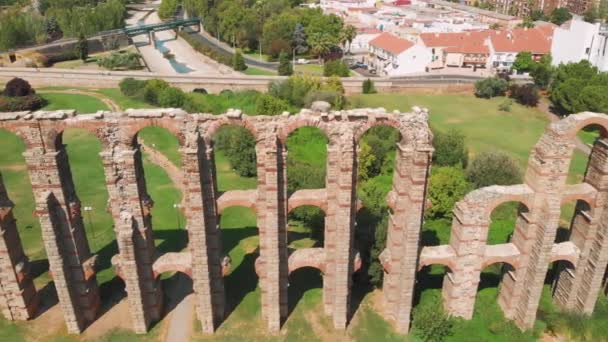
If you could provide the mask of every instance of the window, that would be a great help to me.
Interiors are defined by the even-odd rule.
[[[587,47],[585,51],[587,52],[585,52],[588,56],[590,53],[590,47],[589,47],[588,48]]]

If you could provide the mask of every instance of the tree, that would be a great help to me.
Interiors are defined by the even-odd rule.
[[[535,107],[538,103],[540,99],[540,95],[537,86],[533,84],[529,84],[519,85],[515,84],[511,86],[510,93],[510,97],[514,99],[519,103],[526,106]]]
[[[365,94],[370,94],[375,93],[377,92],[375,88],[374,83],[371,79],[368,78],[362,82],[362,93]]]
[[[379,257],[382,252],[386,246],[386,242],[388,226],[388,216],[384,215],[380,221],[376,225],[374,229],[374,241],[371,250],[370,261],[370,265],[368,270],[368,274],[370,277],[370,281],[374,286],[378,288],[382,287],[384,271],[382,264],[380,262]]]
[[[31,86],[26,80],[19,78],[14,78],[7,82],[3,91],[2,95],[9,97],[21,97],[33,94],[35,93],[34,89]]]
[[[444,311],[443,307],[436,299],[432,302],[418,305],[414,310],[412,325],[414,329],[414,333],[420,337],[424,341],[440,342],[451,336],[454,324],[453,319],[448,316]]]
[[[502,152],[482,152],[474,159],[467,169],[466,174],[467,180],[473,184],[475,188],[479,188],[492,185],[512,185],[521,182],[521,172],[517,161],[513,160],[509,155]]]
[[[81,33],[75,47],[76,56],[84,62],[86,62],[86,61],[88,57],[88,42],[86,38],[83,33]]]
[[[347,65],[341,60],[336,59],[331,61],[326,62],[323,67],[323,74],[325,77],[336,76],[343,77],[347,77],[350,75],[350,71]]]
[[[293,74],[293,64],[292,66],[291,60],[289,56],[286,52],[281,52],[279,55],[279,59],[278,74],[282,76],[288,76]]]
[[[181,108],[184,104],[186,97],[182,90],[172,87],[168,87],[162,90],[161,90],[158,96],[158,102],[161,107],[168,108]]]
[[[533,79],[535,84],[542,89],[547,89],[551,83],[555,73],[555,68],[551,64],[551,55],[544,55],[539,62],[534,64],[531,71],[530,70],[530,75]]]
[[[290,105],[287,101],[280,99],[268,94],[261,94],[258,98],[256,102],[256,113],[264,115],[275,115],[280,114],[290,109]]]
[[[294,55],[297,54],[302,54],[308,51],[307,37],[303,26],[301,23],[297,23],[294,30],[292,37],[292,46]]]
[[[550,99],[556,109],[565,115],[576,112],[590,110],[587,106],[589,105],[589,101],[583,101],[581,97],[586,87],[591,86],[608,86],[608,75],[603,73],[598,73],[598,69],[590,64],[586,59],[577,63],[561,64],[555,69],[554,79],[550,87]]]
[[[241,177],[251,177],[256,175],[256,164],[255,139],[248,130],[242,127],[234,126],[227,126],[218,131],[215,141],[217,149],[223,151],[226,155],[232,169],[234,169]]]
[[[358,176],[360,180],[364,181],[370,178],[371,170],[376,159],[371,148],[364,139],[362,140],[359,146],[358,163]]]
[[[357,31],[355,27],[352,25],[347,25],[341,30],[340,35],[340,42],[342,45],[344,50],[350,51],[350,46],[352,42],[357,35]],[[348,49],[344,48],[346,47],[346,43],[348,43]]]
[[[550,16],[550,21],[555,24],[557,25],[561,25],[572,18],[572,14],[569,12],[567,8],[561,7],[562,8],[557,8],[553,10]]]
[[[277,58],[280,52],[291,52],[293,34],[299,19],[292,11],[287,11],[271,17],[263,24],[262,37],[261,42],[263,51]]]
[[[485,79],[480,80],[475,83],[475,96],[482,98],[490,98],[498,96],[504,96],[508,88],[508,82],[502,78],[494,77],[489,77]]]
[[[532,70],[534,63],[533,59],[532,58],[532,54],[529,52],[522,52],[518,53],[515,60],[513,64],[513,69],[517,70],[517,71],[522,73],[524,72],[528,72]]]
[[[126,96],[132,97],[140,95],[143,95],[144,88],[146,87],[146,81],[141,80],[137,80],[133,78],[126,78],[120,81],[119,86],[121,93]]]
[[[428,197],[432,205],[424,214],[429,218],[437,219],[440,218],[451,218],[453,208],[456,202],[462,199],[470,189],[472,187],[466,179],[464,171],[460,168],[447,166],[434,168],[429,181]]]
[[[176,0],[162,0],[161,4],[159,6],[157,13],[160,19],[167,19],[174,16],[177,10],[178,5],[178,1]]]
[[[313,54],[316,55],[320,61],[324,56],[330,52],[332,47],[336,45],[332,41],[332,39],[325,34],[317,33],[312,33],[308,39],[308,43],[311,47]]]
[[[233,59],[232,66],[234,70],[239,71],[243,71],[247,69],[247,65],[245,63],[244,57],[240,51],[236,51],[235,55],[234,53]]]
[[[608,86],[600,86],[590,85],[583,88],[580,94],[580,100],[581,110],[576,111],[584,111],[582,110],[604,113],[608,113]]]
[[[529,18],[530,18],[531,21],[547,20],[549,19],[544,13],[542,10],[533,10],[530,14]]]
[[[455,129],[451,129],[446,133],[437,132],[435,135],[433,143],[435,150],[433,156],[433,161],[435,165],[442,166],[455,166],[466,167],[468,160],[468,151],[465,140],[465,136],[459,131]]]

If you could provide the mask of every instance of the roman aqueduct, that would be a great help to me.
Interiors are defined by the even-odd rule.
[[[449,245],[421,247],[419,242],[428,176],[433,149],[427,111],[415,107],[412,113],[387,112],[382,109],[362,109],[324,113],[305,110],[296,115],[248,116],[234,110],[222,115],[190,114],[175,109],[131,110],[124,113],[101,112],[77,116],[73,111],[0,113],[0,128],[13,132],[26,143],[25,157],[50,268],[69,333],[79,333],[95,320],[100,301],[96,278],[95,259],[90,250],[62,136],[64,129],[79,128],[93,132],[103,144],[102,158],[119,253],[112,259],[118,275],[124,280],[135,332],[143,333],[161,316],[163,299],[159,273],[176,270],[192,276],[198,317],[205,332],[211,333],[224,318],[225,308],[219,215],[225,207],[237,205],[255,209],[260,237],[260,254],[255,264],[262,292],[262,313],[270,331],[277,332],[287,314],[288,272],[308,265],[323,270],[323,306],[337,329],[345,329],[349,316],[352,275],[359,265],[353,243],[356,210],[357,148],[359,138],[372,126],[387,125],[398,129],[402,137],[397,147],[393,184],[387,199],[390,210],[387,246],[381,256],[385,274],[383,316],[393,321],[399,332],[408,333],[417,271],[426,265],[439,264],[449,268],[443,282],[443,304],[450,314],[471,319],[481,272],[488,264],[505,263],[498,302],[506,315],[524,330],[533,326],[545,276],[551,262],[563,262],[553,296],[561,307],[583,313],[591,313],[601,288],[608,260],[608,212],[604,212],[608,190],[608,141],[604,131],[593,147],[584,183],[573,185],[565,183],[578,129],[594,123],[608,129],[608,118],[603,114],[581,113],[552,124],[532,150],[524,184],[511,186],[493,186],[473,191],[455,206]],[[184,210],[188,223],[189,244],[186,252],[157,255],[154,245],[150,212],[152,202],[146,188],[137,133],[146,126],[161,126],[178,137],[183,165]],[[36,315],[37,296],[12,211],[13,205],[0,178],[0,306],[7,319],[26,320]],[[223,125],[239,125],[249,130],[256,139],[257,190],[217,192],[212,137]],[[300,190],[288,196],[286,174],[286,137],[302,126],[319,127],[329,139],[325,189]],[[319,206],[325,213],[325,248],[301,249],[289,254],[287,246],[287,213],[301,204]],[[508,244],[486,245],[491,210],[508,200],[522,203],[514,232]],[[568,242],[555,243],[562,202],[578,200]]]

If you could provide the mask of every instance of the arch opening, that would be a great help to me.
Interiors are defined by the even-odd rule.
[[[254,189],[257,187],[257,170],[256,141],[254,136],[247,128],[233,124],[220,126],[210,139],[211,147],[213,147],[214,175],[215,187],[220,191]]]
[[[486,245],[496,245],[510,242],[518,223],[518,221],[523,219],[528,212],[526,205],[520,202],[512,201],[508,201],[500,204],[493,209],[490,215],[490,221]]]
[[[312,267],[303,267],[295,270],[289,274],[288,291],[288,318],[286,324],[289,327],[290,318],[306,311],[311,307],[317,307],[316,312],[322,312],[322,300],[323,274],[319,269]]]
[[[581,128],[574,137],[575,141],[575,148],[570,163],[567,180],[567,184],[576,184],[584,182],[585,177],[588,171],[590,164],[590,158],[594,148],[602,148],[601,145],[596,147],[601,141],[608,142],[608,134],[606,128],[601,125],[592,123]]]
[[[317,247],[324,248],[325,230],[325,212],[319,208],[311,205],[304,205],[296,208],[289,213],[288,220],[288,227],[287,238],[288,247],[292,249],[296,249]]]
[[[288,151],[287,158],[287,175],[288,193],[292,193],[298,190],[305,189],[320,189],[326,187],[327,147],[328,143],[328,139],[324,131],[316,127],[304,126],[298,128],[290,133],[287,138],[285,145]]]
[[[449,266],[440,264],[433,264],[425,266],[416,273],[416,283],[414,293],[413,308],[419,305],[430,305],[429,303],[437,302],[442,302],[442,291],[445,279],[448,274],[453,274],[452,270]]]
[[[562,243],[570,240],[572,233],[572,228],[576,226],[582,229],[587,225],[591,219],[591,206],[584,200],[576,200],[574,201],[570,201],[562,204],[560,210],[560,218],[555,240],[554,243]]]

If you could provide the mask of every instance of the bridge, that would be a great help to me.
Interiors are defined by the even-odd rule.
[[[140,25],[136,26],[132,26],[121,29],[130,37],[134,37],[140,35],[145,35],[150,34],[156,32],[175,29],[180,29],[184,27],[196,26],[200,29],[201,18],[191,18],[189,19],[183,19],[165,22],[153,24]]]

